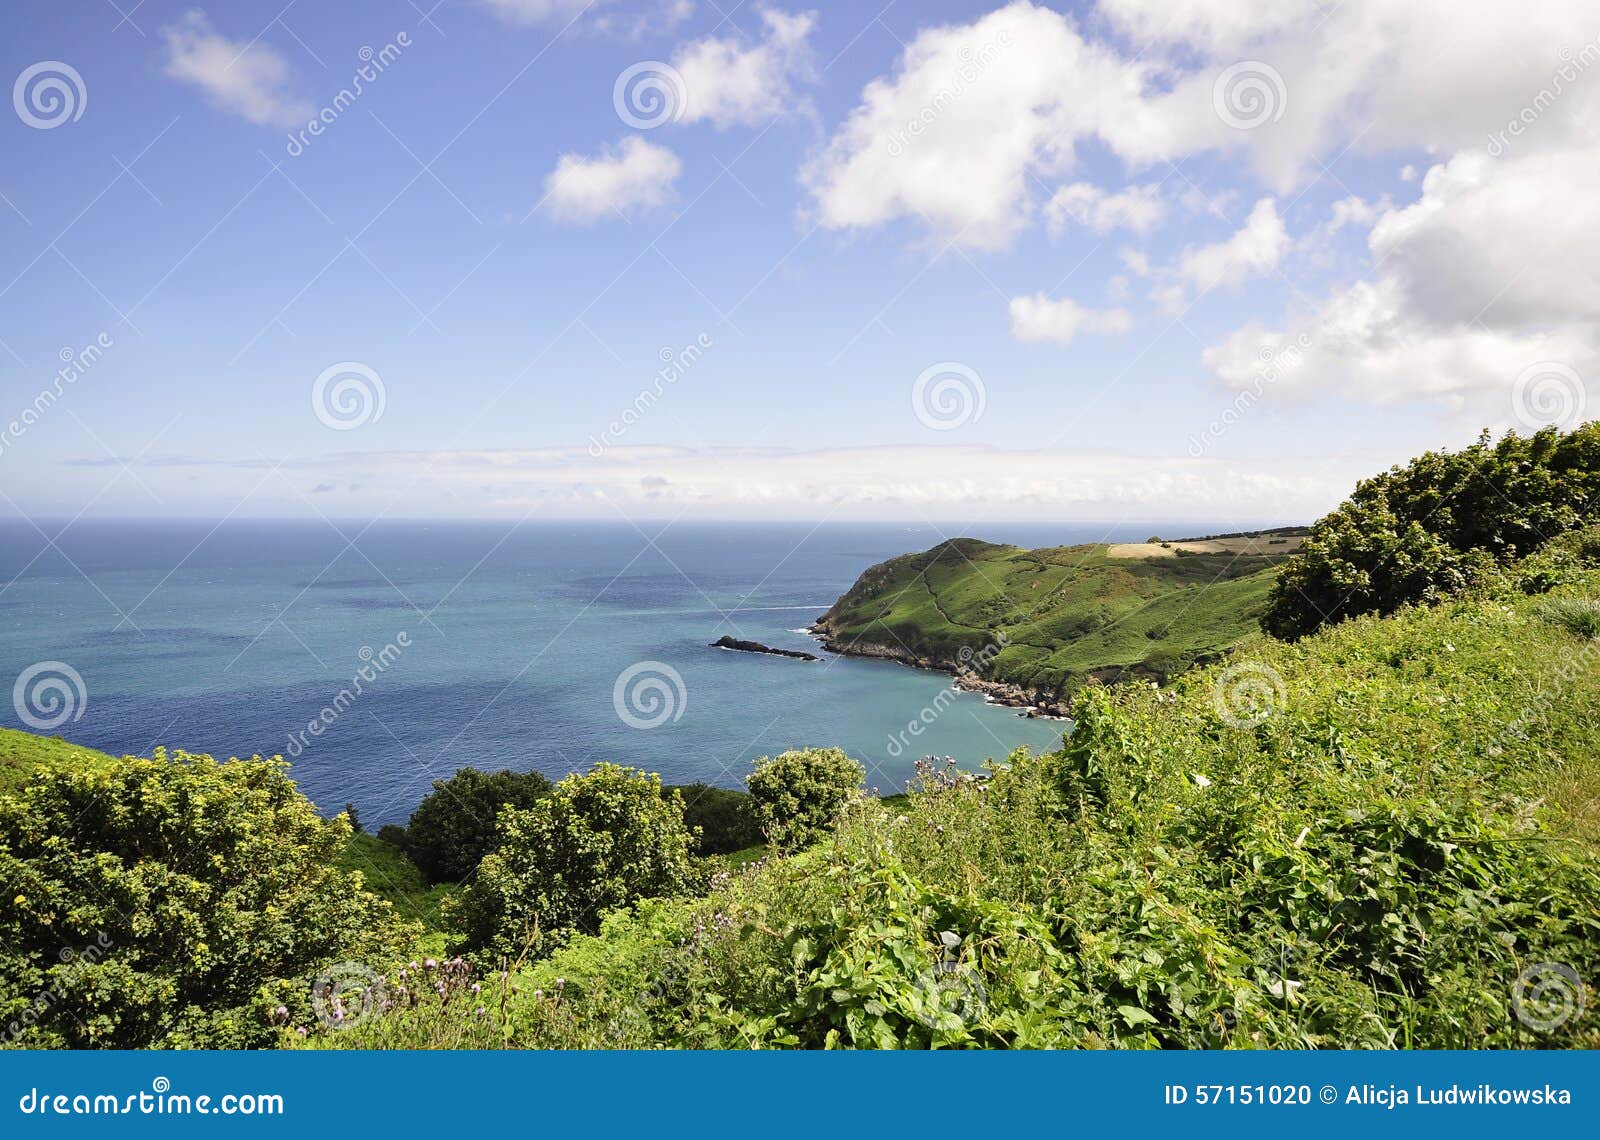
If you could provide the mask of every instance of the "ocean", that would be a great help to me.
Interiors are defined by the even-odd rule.
[[[877,524],[486,522],[126,521],[28,524],[0,523],[0,682],[14,687],[3,721],[117,754],[148,754],[155,745],[225,756],[284,755],[301,789],[329,815],[353,802],[367,828],[405,820],[432,783],[461,767],[537,769],[553,779],[607,760],[659,772],[666,783],[704,782],[737,789],[757,758],[799,746],[838,746],[862,761],[882,794],[901,791],[920,755],[951,755],[967,767],[1023,747],[1054,748],[1065,727],[963,693],[950,698],[948,677],[895,664],[827,655],[803,631],[871,564],[942,540],[930,526]],[[973,536],[1031,546],[1143,539],[1152,527],[1003,525],[966,531]],[[709,648],[723,634],[822,655],[817,663]]]

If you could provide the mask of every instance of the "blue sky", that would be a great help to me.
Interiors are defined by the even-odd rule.
[[[1374,21],[1382,5],[1198,6],[1172,23],[1145,0],[1090,5],[614,3],[532,0],[223,4],[74,0],[10,12],[0,73],[18,83],[0,125],[0,421],[0,512],[41,516],[484,516],[1301,520],[1332,505],[1355,477],[1477,432],[1583,412],[1530,401],[1531,384],[1581,402],[1593,349],[1592,274],[1571,242],[1593,185],[1592,77],[1584,66],[1496,156],[1492,140],[1592,38],[1578,4],[1512,23],[1492,5],[1451,6],[1460,42],[1424,54],[1429,15]],[[312,404],[318,377],[346,363],[383,396],[339,431]],[[674,121],[632,126],[617,105],[617,77],[641,63],[681,103]],[[30,104],[25,72],[64,63],[66,106]],[[1268,103],[1218,107],[1230,67]],[[386,66],[341,106],[364,56],[390,45]],[[1556,195],[1571,186],[1571,206],[1529,211],[1526,186]],[[65,357],[109,344],[67,384],[54,379]],[[694,345],[678,377],[657,384],[664,358]],[[321,113],[327,129],[297,145],[295,125]],[[1461,238],[1493,222],[1493,249]]]

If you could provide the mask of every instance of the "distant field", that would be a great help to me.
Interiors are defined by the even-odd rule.
[[[1223,538],[1176,540],[1168,542],[1123,543],[1109,546],[1107,550],[1108,557],[1116,559],[1147,558],[1174,558],[1181,554],[1236,554],[1269,556],[1295,553],[1304,540],[1304,535],[1271,535],[1263,534]]]

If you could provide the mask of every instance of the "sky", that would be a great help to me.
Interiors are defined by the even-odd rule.
[[[1600,27],[1591,4],[1356,0],[1102,0],[1098,3],[758,3],[753,0],[357,0],[346,4],[65,0],[7,8],[0,63],[13,103],[0,111],[0,517],[376,517],[1301,522],[1327,511],[1361,478],[1430,448],[1584,419],[1600,318]]]

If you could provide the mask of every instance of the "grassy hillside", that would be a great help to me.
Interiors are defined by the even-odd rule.
[[[952,669],[976,658],[986,680],[1021,686],[1047,696],[1070,693],[1090,677],[1114,678],[1129,672],[1164,679],[1212,657],[1255,632],[1278,564],[1294,549],[1298,539],[1277,535],[1281,543],[1240,541],[1229,548],[1218,542],[1093,545],[1028,550],[969,539],[954,539],[919,554],[903,556],[870,568],[817,625],[830,649]],[[1002,636],[1004,648],[984,652]]]
[[[66,742],[58,737],[45,737],[7,728],[0,728],[0,795],[17,792],[26,784],[32,773],[44,765],[88,765],[108,762],[111,758],[103,753]]]
[[[921,785],[895,806],[864,799],[846,811],[831,839],[799,855],[771,858],[711,881],[703,896],[644,902],[512,977],[491,999],[455,997],[304,1043],[325,1046],[797,1046],[1370,1047],[1597,1047],[1597,1011],[1575,998],[1571,978],[1591,986],[1600,974],[1600,757],[1591,744],[1600,725],[1600,568],[1533,566],[1481,595],[1344,623],[1291,645],[1264,638],[1162,690],[1130,686],[1080,692],[1067,749],[1041,757],[1018,753],[985,781],[929,769]]]

